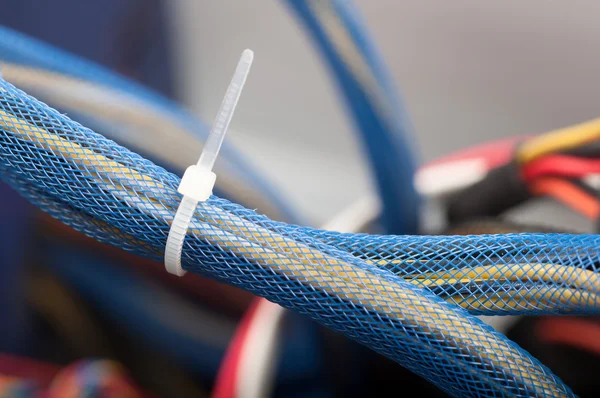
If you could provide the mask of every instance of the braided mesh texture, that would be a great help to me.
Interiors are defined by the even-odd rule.
[[[525,235],[420,237],[341,234],[283,224],[216,197],[198,206],[183,248],[183,268],[238,286],[305,315],[364,344],[417,373],[454,396],[573,396],[572,392],[541,363],[472,314],[572,313],[597,313],[599,280],[597,275],[599,238],[594,235]],[[171,221],[181,198],[176,191],[180,178],[74,122],[7,83],[0,80],[0,170],[4,179],[40,208],[89,236],[150,258],[161,260]]]

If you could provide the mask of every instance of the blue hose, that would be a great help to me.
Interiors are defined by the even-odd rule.
[[[538,277],[531,269],[541,265],[552,271],[543,282],[553,282],[552,290],[528,287],[540,312],[551,313],[562,311],[565,290],[578,289],[568,302],[583,313],[597,311],[600,307],[595,295],[600,281],[598,274],[598,235],[525,235],[457,237],[387,236],[338,234],[286,225],[219,198],[212,197],[199,205],[184,243],[182,261],[184,268],[245,289],[307,316],[383,354],[456,396],[497,396],[501,394],[523,396],[572,396],[572,391],[546,367],[515,344],[463,309],[446,301],[405,278],[402,269],[413,270],[408,276],[416,281],[438,277],[447,282],[457,278],[447,277],[443,273],[472,271],[492,282],[497,269],[503,279],[512,281]],[[161,261],[172,217],[181,200],[177,190],[179,178],[126,149],[85,128],[5,82],[0,81],[0,172],[3,178],[39,207],[94,238]],[[478,308],[489,308],[489,314],[503,314],[507,303],[487,293],[476,297]],[[482,274],[481,266],[492,270]]]

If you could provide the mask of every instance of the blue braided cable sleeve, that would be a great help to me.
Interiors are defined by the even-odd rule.
[[[179,124],[198,138],[206,138],[210,129],[192,114],[177,103],[146,87],[132,80],[117,74],[100,65],[49,45],[6,27],[0,26],[0,72],[2,62],[12,62],[23,65],[31,66],[66,74],[87,81],[110,87],[118,91],[137,98],[159,108]],[[244,181],[249,181],[279,210],[286,221],[298,222],[302,219],[275,188],[257,173],[246,159],[229,144],[225,143],[221,150],[223,157],[231,167],[231,171]]]
[[[99,117],[94,117],[89,114],[80,112],[65,112],[60,108],[61,112],[68,114],[71,119],[76,120],[80,123],[101,134],[119,143],[119,139],[128,131],[120,131],[118,123],[114,122],[107,122],[106,119]],[[163,167],[168,170],[177,170],[178,168],[173,163],[161,158],[159,162],[153,158],[154,154],[138,150],[137,153],[146,158]],[[215,186],[213,190],[214,195],[227,198],[228,196],[228,191],[220,188],[219,186]],[[295,215],[293,219],[297,218]]]
[[[184,268],[242,288],[309,317],[349,337],[394,360],[454,396],[573,396],[572,391],[546,367],[515,344],[454,303],[443,300],[425,286],[428,280],[434,287],[464,283],[466,279],[478,282],[514,282],[515,288],[529,282],[527,291],[485,292],[466,303],[478,310],[488,307],[488,313],[501,313],[507,302],[519,305],[524,301],[523,294],[530,294],[550,313],[568,301],[575,301],[588,312],[590,301],[597,308],[597,270],[581,268],[598,260],[597,237],[593,235],[549,235],[550,247],[543,235],[514,235],[490,237],[464,236],[445,241],[427,237],[388,237],[347,234],[336,244],[332,235],[279,223],[220,198],[213,197],[199,205],[184,244],[182,259]],[[77,229],[105,240],[107,234],[121,235],[111,243],[154,259],[161,259],[172,218],[181,198],[176,191],[180,179],[128,150],[82,126],[5,82],[0,81],[0,169],[5,180],[33,186],[36,190],[29,194],[15,184],[34,204],[63,203],[63,207],[91,221]],[[460,251],[477,263],[466,270],[440,270],[437,264],[461,262]],[[392,272],[394,266],[419,268],[420,274],[400,275]],[[558,291],[537,288],[539,282],[564,289]],[[69,224],[70,218],[65,214],[58,217]],[[556,259],[551,265],[542,262],[547,259]],[[558,262],[570,259],[566,266]]]
[[[160,317],[152,307],[153,296],[151,290],[136,279],[133,273],[110,264],[108,259],[102,259],[95,255],[91,257],[84,250],[77,250],[70,246],[56,247],[55,241],[44,250],[49,251],[47,266],[69,281],[88,299],[94,302],[113,319],[144,338],[150,344],[175,358],[191,370],[209,378],[214,377],[229,343],[229,338],[233,331],[221,335],[222,339],[217,343],[192,337],[160,321]],[[40,209],[69,226],[97,240],[149,258],[162,259],[162,254],[140,241],[90,217],[85,213],[76,211],[67,203],[45,197],[41,190],[33,184],[15,177],[9,170],[1,169],[3,178],[24,197],[37,205]],[[310,378],[318,360],[314,351],[315,346],[310,328],[297,327],[290,333],[290,339],[283,342],[281,359],[278,369],[278,376],[283,383],[301,378]]]
[[[551,234],[478,235],[466,239],[460,236],[397,236],[339,233],[272,222],[275,226],[311,236],[324,244],[331,246],[377,265],[392,274],[407,278],[411,275],[425,275],[429,272],[476,270],[484,264],[560,264],[558,279],[544,281],[544,272],[548,272],[549,267],[541,268],[541,275],[533,276],[519,275],[523,268],[512,270],[503,279],[497,280],[437,285],[430,289],[438,295],[466,308],[474,315],[561,314],[589,314],[598,313],[598,300],[594,297],[587,297],[582,294],[586,292],[594,293],[600,289],[600,282],[596,276],[600,271],[600,259],[596,248],[600,241],[598,235],[573,235]],[[35,186],[12,178],[6,169],[7,180],[26,197],[37,204],[41,209],[70,226],[101,242],[113,245],[149,258],[162,259],[162,253],[129,235],[120,233],[110,226],[72,208],[70,204],[61,201],[51,202]],[[498,300],[509,291],[514,291],[517,295],[541,289],[555,290],[556,301],[535,300],[525,303],[515,302],[513,306]],[[581,297],[574,301],[563,301],[560,297],[574,287],[578,287]],[[478,292],[485,292],[488,296],[479,299],[480,306],[474,306],[469,299]],[[413,283],[426,287],[427,278],[413,279]],[[581,272],[592,279],[582,281]]]
[[[325,59],[339,90],[343,95],[346,106],[366,147],[380,194],[383,207],[382,219],[388,233],[413,233],[417,231],[419,218],[419,199],[413,183],[416,164],[410,141],[412,137],[410,123],[401,102],[395,93],[394,86],[374,46],[369,40],[362,22],[351,1],[345,0],[287,0],[285,2],[302,23],[314,41],[317,48]]]

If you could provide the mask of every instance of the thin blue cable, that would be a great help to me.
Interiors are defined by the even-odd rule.
[[[336,47],[335,38],[330,36],[322,22],[310,6],[318,3],[311,0],[285,0],[310,34],[316,46],[323,56],[344,98],[347,107],[366,146],[376,179],[383,205],[383,221],[388,233],[403,234],[416,232],[419,220],[419,200],[413,182],[416,163],[410,143],[411,136],[409,122],[402,104],[395,94],[394,86],[381,60],[366,34],[365,29],[350,1],[344,0],[333,0],[319,3],[330,5],[336,17],[365,63],[377,87],[370,87],[381,92],[377,100],[346,63]]]

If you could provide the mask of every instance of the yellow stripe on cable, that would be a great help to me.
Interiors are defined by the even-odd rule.
[[[551,376],[524,359],[515,347],[508,345],[455,313],[448,307],[432,300],[419,292],[392,282],[382,275],[376,274],[268,230],[207,203],[201,203],[197,217],[191,221],[190,233],[208,243],[246,259],[262,267],[369,310],[390,318],[399,320],[407,326],[420,328],[430,335],[455,347],[459,351],[467,353],[475,360],[481,361],[482,365],[500,369],[518,379],[531,380],[531,386],[538,394],[559,395],[560,391]],[[45,130],[6,112],[0,111],[0,123],[7,131],[16,134],[40,147],[72,160],[74,164],[87,170],[94,170],[95,178],[115,195],[141,211],[169,222],[174,209],[166,207],[152,197],[153,190],[167,191],[171,190],[153,179],[90,150],[77,143]],[[490,385],[500,392],[510,393],[510,387],[494,377],[470,367],[458,357],[450,355],[434,345],[424,345],[404,329],[393,330],[409,343],[419,343],[424,351],[432,352]],[[145,187],[143,195],[136,191],[141,182]]]
[[[421,274],[416,277],[419,279],[440,279],[444,280],[453,279],[471,279],[500,280],[504,279],[512,281],[518,280],[529,281],[558,282],[578,288],[587,290],[591,292],[596,292],[600,291],[600,275],[592,271],[573,267],[560,267],[550,264],[501,264],[503,265],[481,266],[465,269],[452,270]]]

